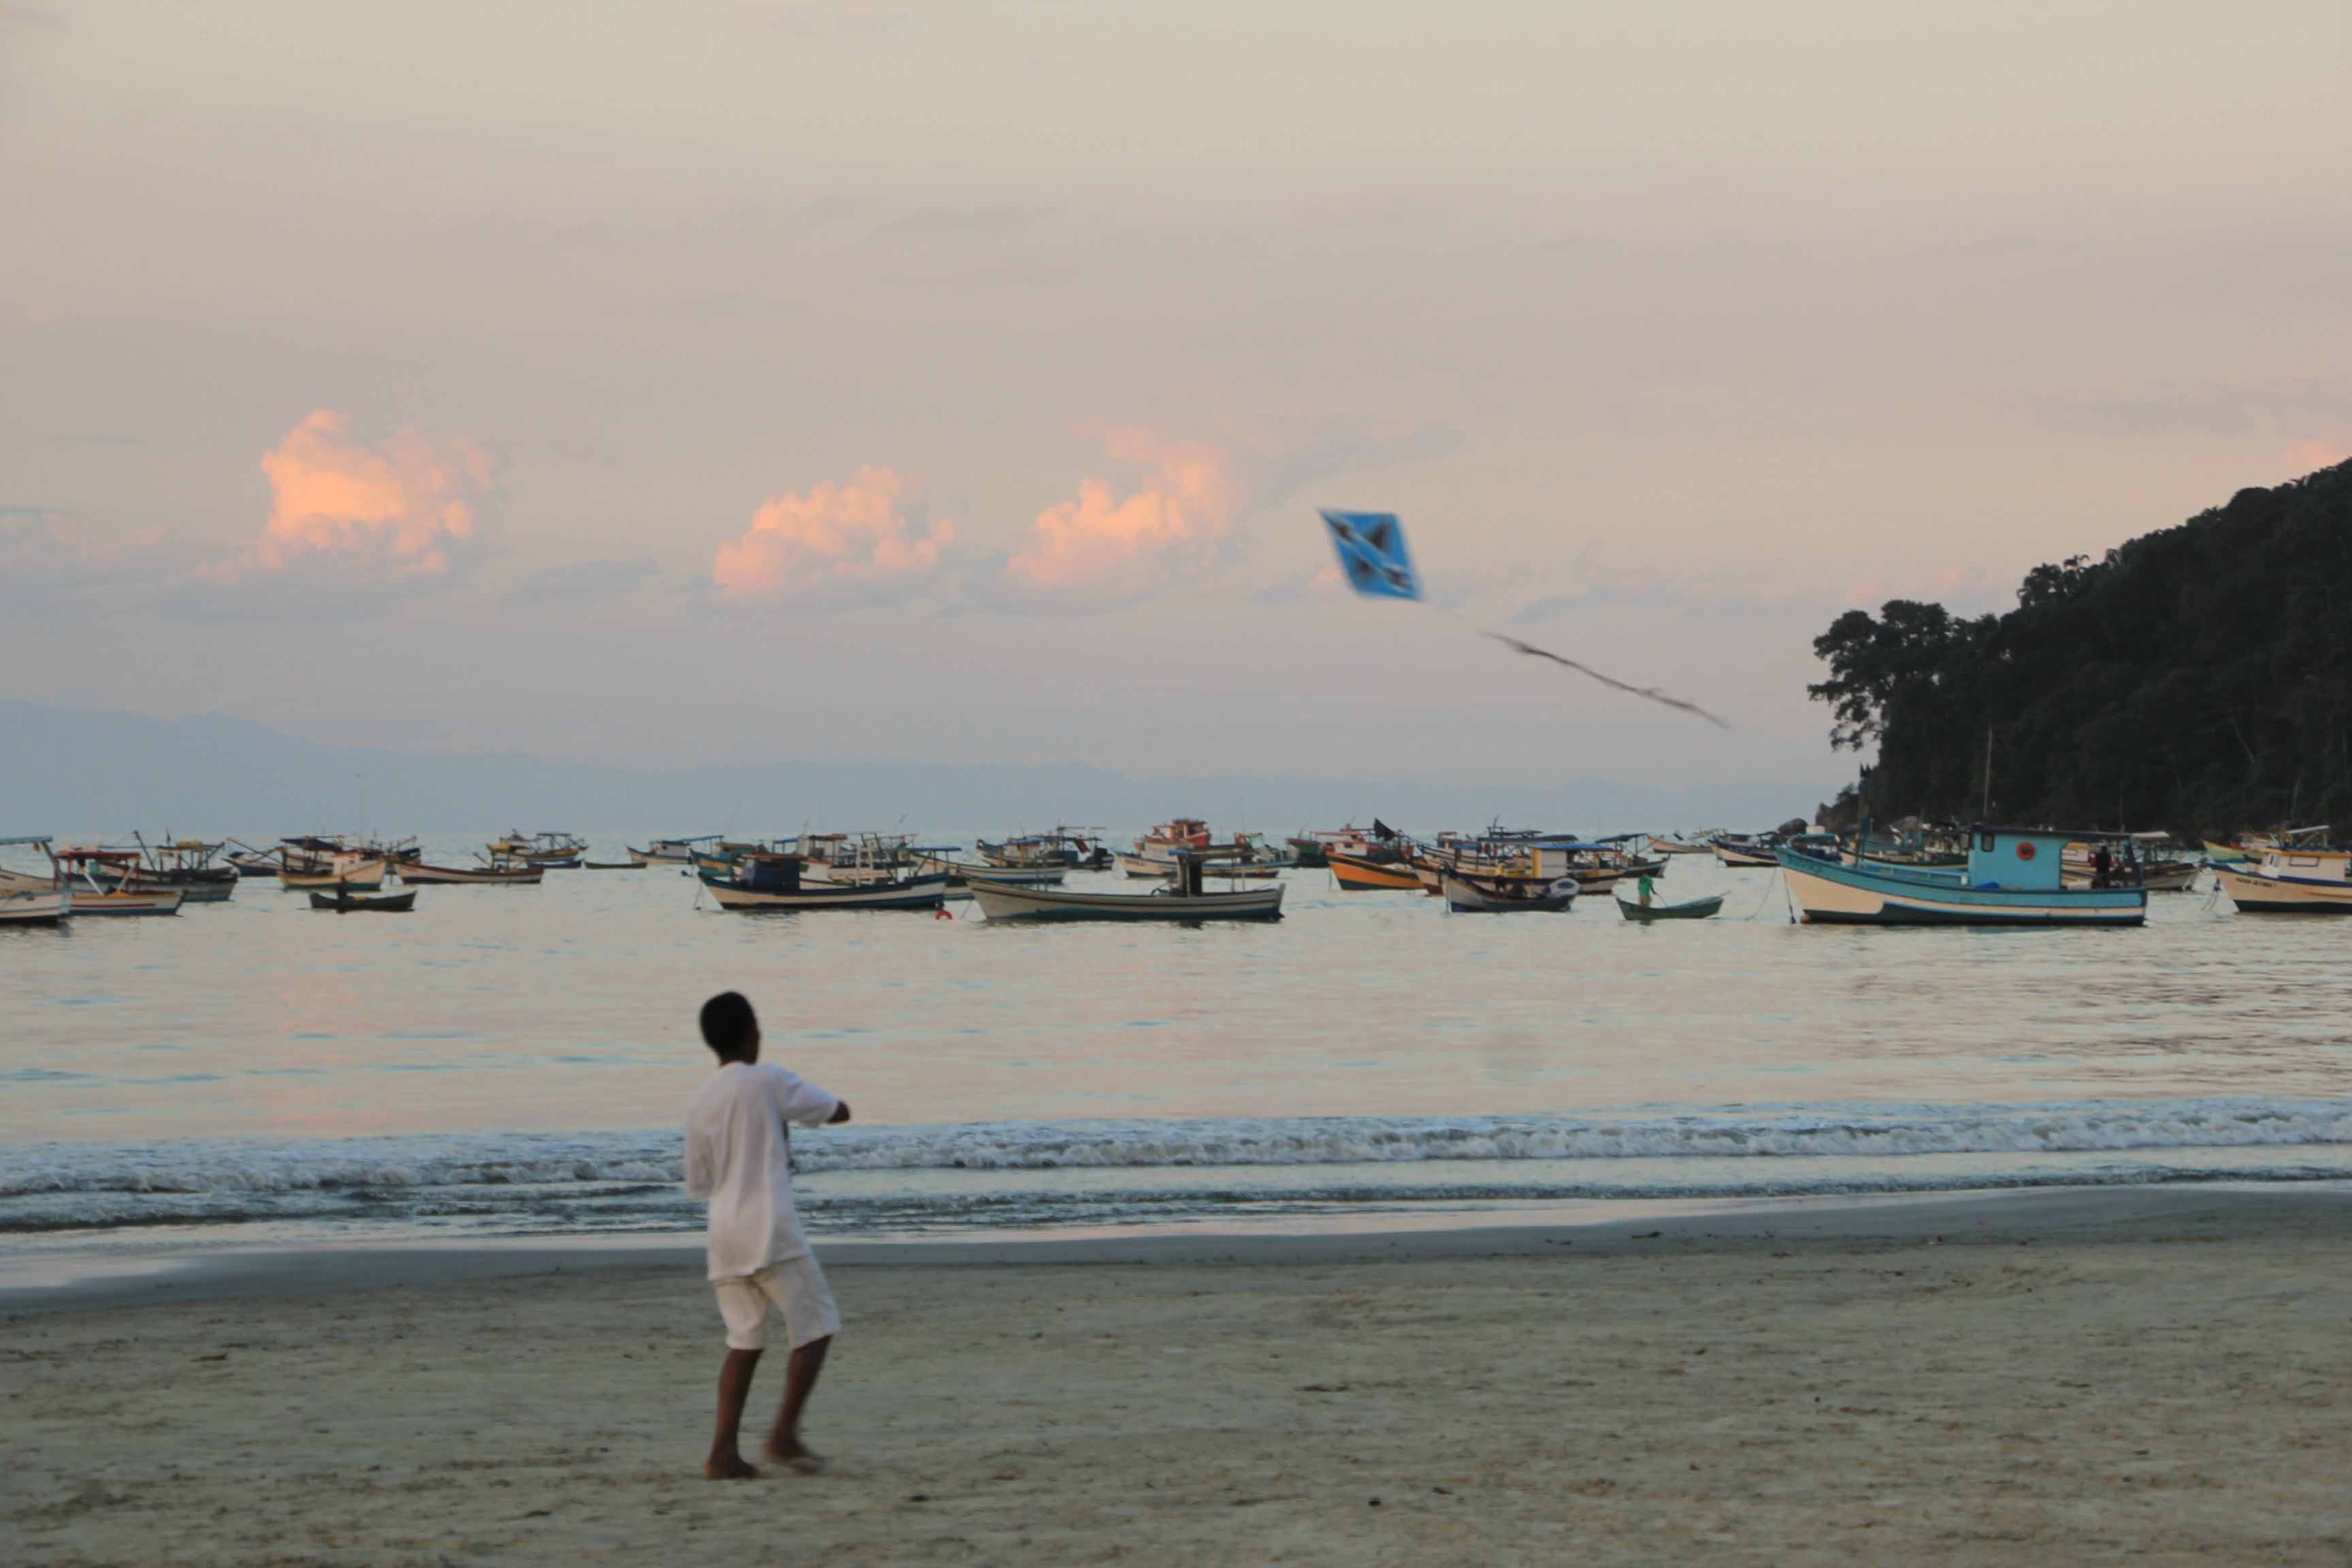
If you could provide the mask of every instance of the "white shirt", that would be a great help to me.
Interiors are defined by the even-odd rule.
[[[784,1125],[822,1126],[838,1108],[838,1098],[781,1067],[764,1063],[727,1063],[711,1075],[694,1094],[688,1110],[685,1171],[689,1194],[709,1199],[709,1273],[715,1279],[750,1276],[777,1262],[807,1254],[808,1245],[796,1216]]]

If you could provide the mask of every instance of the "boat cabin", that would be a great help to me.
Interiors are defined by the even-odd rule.
[[[807,861],[803,855],[754,852],[739,856],[733,866],[735,886],[745,889],[761,892],[787,893],[802,891],[803,872]]]
[[[2258,871],[2263,877],[2287,882],[2312,883],[2340,887],[2352,883],[2352,850],[2307,847],[2293,844],[2281,844],[2263,852]]]
[[[1966,887],[2023,891],[2057,891],[2063,889],[2065,850],[2069,843],[2090,842],[2112,837],[2095,832],[1979,826],[1969,830]]]

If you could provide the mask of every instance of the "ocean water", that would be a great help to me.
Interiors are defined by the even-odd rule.
[[[0,1252],[131,1245],[692,1230],[699,1216],[678,1188],[678,1113],[710,1061],[693,1028],[704,995],[738,987],[761,1008],[766,1053],[850,1099],[856,1123],[796,1136],[805,1211],[820,1231],[908,1234],[1396,1214],[1442,1216],[1486,1205],[2094,1184],[2352,1180],[2351,922],[2247,918],[2201,893],[2158,896],[2140,931],[1874,931],[1791,926],[1777,877],[1681,858],[1661,884],[1666,898],[1728,893],[1715,921],[1633,926],[1599,897],[1561,916],[1457,917],[1423,897],[1339,891],[1320,870],[1287,873],[1286,919],[1266,927],[993,926],[967,903],[951,921],[900,913],[737,916],[718,912],[677,869],[552,872],[540,889],[423,888],[412,916],[331,916],[263,881],[176,917],[0,933]],[[474,836],[428,840],[435,859],[462,858]]]

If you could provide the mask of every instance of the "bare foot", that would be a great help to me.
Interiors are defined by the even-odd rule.
[[[715,1459],[707,1461],[703,1468],[703,1474],[708,1479],[716,1480],[728,1479],[757,1479],[761,1473],[740,1457],[740,1453],[724,1460]]]
[[[762,1449],[766,1457],[803,1475],[818,1475],[825,1472],[826,1460],[797,1441],[781,1445],[772,1440]]]

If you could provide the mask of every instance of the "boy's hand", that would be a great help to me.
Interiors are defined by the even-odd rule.
[[[838,1100],[835,1110],[827,1120],[827,1124],[837,1124],[848,1122],[851,1119],[851,1109],[847,1100]]]

